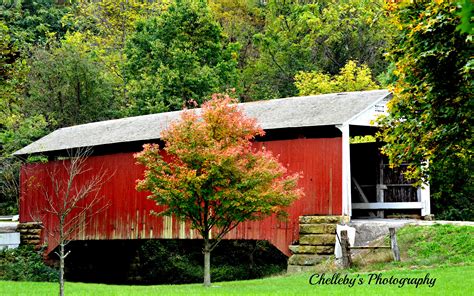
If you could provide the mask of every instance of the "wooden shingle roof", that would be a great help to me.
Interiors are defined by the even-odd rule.
[[[262,128],[266,130],[301,127],[328,126],[342,124],[353,118],[382,99],[387,98],[391,94],[386,90],[365,91],[330,94],[312,96],[296,97],[244,103],[238,104],[243,108],[246,115],[257,119]],[[14,155],[24,155],[64,150],[83,147],[90,147],[118,143],[142,141],[159,139],[161,133],[171,122],[179,119],[182,111],[162,113],[97,122],[62,128],[57,130],[15,152]]]

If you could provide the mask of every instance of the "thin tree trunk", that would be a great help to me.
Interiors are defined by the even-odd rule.
[[[65,259],[64,252],[64,245],[62,242],[60,245],[60,251],[59,255],[60,259],[60,268],[59,273],[60,271],[60,277],[59,281],[60,289],[59,294],[60,296],[64,296],[64,263]]]
[[[60,285],[59,294],[60,296],[64,296],[64,280],[65,258],[65,248],[64,229],[64,225],[65,219],[62,215],[59,219],[59,257],[60,261],[59,276],[59,287]]]
[[[210,252],[211,254],[210,247],[210,243],[208,238],[206,238],[204,242],[204,251],[203,249],[204,257],[204,281],[203,285],[206,287],[210,287],[211,285],[210,265]]]

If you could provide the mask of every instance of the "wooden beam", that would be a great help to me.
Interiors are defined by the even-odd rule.
[[[352,246],[354,247],[350,247],[350,249],[391,249],[391,246]]]
[[[396,236],[395,228],[389,228],[390,237],[391,241],[391,248],[393,253],[394,259],[394,261],[399,262],[400,260],[400,250],[399,250],[397,241]]]
[[[384,186],[389,187],[414,187],[413,184],[383,184]],[[375,187],[379,185],[368,185],[364,184],[359,186],[362,188],[369,187]]]
[[[377,202],[375,203],[353,203],[352,206],[353,209],[371,209],[375,210],[386,209],[422,209],[423,207],[423,203],[421,202]]]
[[[365,194],[364,193],[361,187],[357,181],[353,176],[352,179],[352,180],[361,197],[363,202],[368,203],[369,201]]]
[[[383,187],[384,181],[384,171],[383,173],[384,167],[383,159],[384,158],[380,157],[379,170],[379,178],[376,189],[376,198],[377,202],[382,203],[384,202],[384,191],[387,187]],[[384,218],[384,211],[382,210],[378,210],[377,212],[377,216],[381,218]]]
[[[352,176],[352,180],[362,199],[365,203],[369,203],[369,201],[356,179],[353,177]],[[371,217],[375,217],[375,214],[371,211],[369,211],[369,216]]]
[[[351,254],[350,250],[350,246],[348,236],[347,230],[342,230],[341,233],[341,242],[342,260],[343,268],[350,268],[352,264]]]

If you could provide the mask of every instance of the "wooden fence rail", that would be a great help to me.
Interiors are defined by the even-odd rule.
[[[391,243],[390,246],[355,246],[351,247],[349,243],[348,237],[347,230],[341,230],[341,242],[342,260],[343,268],[350,268],[352,265],[351,250],[356,249],[391,249],[393,254],[394,261],[400,261],[400,252],[397,241],[395,228],[389,228],[390,240]]]

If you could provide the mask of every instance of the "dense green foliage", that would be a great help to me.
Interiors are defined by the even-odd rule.
[[[8,249],[0,251],[0,280],[19,281],[57,281],[58,275],[58,271],[55,269],[45,265],[41,254],[30,246],[23,246],[16,249]]]
[[[156,18],[151,18],[137,24],[136,32],[131,36],[126,48],[127,62],[125,70],[130,92],[130,114],[143,114],[177,110],[187,105],[192,106],[188,101],[194,101],[200,104],[213,93],[228,90],[235,88],[237,79],[237,53],[235,44],[225,44],[221,28],[215,20],[204,1],[177,0],[174,4],[170,5],[166,11]]]
[[[452,1],[429,1],[394,6],[395,22],[399,30],[398,41],[389,56],[396,67],[393,72],[395,83],[393,87],[394,98],[390,103],[389,110],[390,114],[381,121],[386,127],[381,136],[387,144],[383,150],[389,157],[392,165],[399,165],[403,162],[411,163],[409,176],[421,181],[431,182],[431,189],[435,211],[440,217],[454,219],[474,219],[474,183],[472,171],[474,167],[473,130],[474,123],[473,76],[473,50],[472,35],[456,30],[460,22],[460,8]]]
[[[112,118],[116,108],[113,101],[112,86],[102,74],[100,65],[92,59],[85,53],[81,52],[73,46],[62,45],[62,47],[53,49],[48,51],[40,49],[36,50],[31,58],[31,64],[27,84],[27,96],[25,100],[25,113],[29,115],[40,115],[47,120],[51,128],[56,128]]]
[[[300,72],[295,75],[295,84],[299,92],[300,97],[301,96],[313,95],[340,92],[345,92],[365,90],[376,89],[377,85],[372,79],[371,70],[365,65],[358,66],[354,61],[348,61],[346,65],[340,70],[340,73],[331,77],[330,75],[314,71],[312,72]]]
[[[43,116],[35,114],[26,114],[25,103],[28,75],[30,67],[29,58],[32,52],[38,47],[45,47],[60,40],[68,30],[68,26],[61,23],[61,18],[69,12],[69,7],[56,5],[50,1],[44,0],[40,1],[1,1],[0,6],[0,34],[1,38],[0,49],[0,204],[2,208],[1,212],[5,214],[17,213],[18,187],[18,175],[19,161],[11,158],[11,153],[30,143],[34,140],[44,135],[49,131],[48,124]]]
[[[363,64],[367,64],[376,76],[385,70],[386,63],[382,57],[383,50],[391,41],[391,32],[383,10],[383,1],[360,1],[356,0],[326,1],[271,0],[265,8],[265,18],[266,24],[262,32],[254,36],[256,44],[259,50],[259,56],[256,61],[244,69],[244,79],[245,87],[248,97],[254,100],[292,96],[297,95],[297,90],[294,84],[294,76],[300,71],[308,72],[316,71],[335,75],[350,60],[356,60]]]

